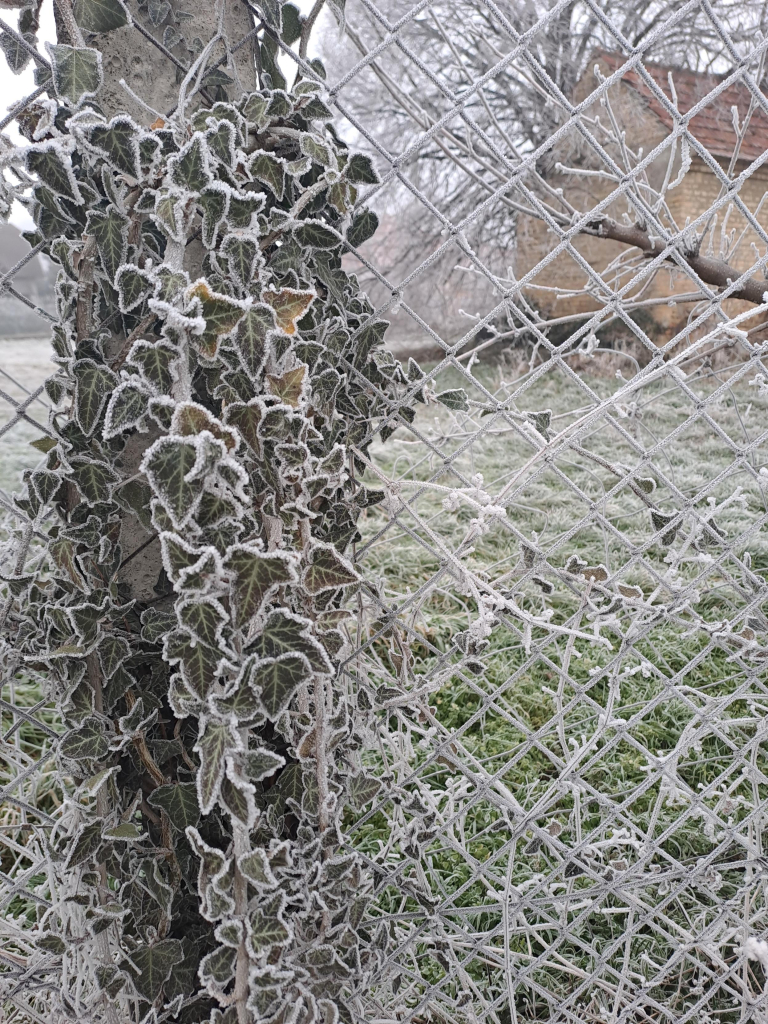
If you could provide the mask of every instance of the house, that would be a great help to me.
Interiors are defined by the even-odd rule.
[[[607,89],[607,105],[598,99],[585,103],[583,122],[623,172],[660,147],[643,175],[634,175],[637,199],[653,209],[665,230],[674,235],[688,228],[687,239],[705,230],[700,252],[724,260],[741,272],[750,269],[768,248],[765,240],[730,200],[711,216],[706,213],[728,192],[694,144],[671,140],[676,116],[639,72],[629,70]],[[546,262],[560,238],[543,220],[523,214],[519,216],[514,269],[518,280],[524,278],[524,294],[546,318],[560,318],[606,307],[613,292],[622,291],[621,304],[656,343],[667,341],[685,326],[695,305],[683,297],[696,291],[690,277],[668,265],[652,276],[640,250],[616,241],[580,234],[573,239],[575,254],[564,252]],[[683,117],[704,100],[706,104],[688,120],[688,131],[735,185],[732,190],[768,234],[768,116],[744,84],[730,84],[713,96],[726,77],[644,63],[651,80]],[[552,189],[562,189],[563,198],[580,212],[587,212],[616,192],[619,183],[603,174],[606,165],[573,126],[550,157],[545,180]],[[583,104],[600,84],[594,65],[607,78],[621,69],[627,58],[614,54],[599,54],[575,89],[573,103]],[[637,223],[639,213],[626,197],[613,198],[602,210],[620,223]],[[729,316],[751,308],[745,301],[729,300],[724,304]],[[583,291],[591,275],[578,261],[579,255],[602,279],[591,283],[591,294]],[[627,161],[614,129],[624,134],[627,148],[636,154]],[[741,128],[748,113],[750,117],[739,148],[735,120]],[[535,183],[531,189],[542,198],[548,193]],[[767,277],[758,266],[751,276]],[[600,335],[610,339],[609,326]],[[644,276],[632,282],[639,270]]]

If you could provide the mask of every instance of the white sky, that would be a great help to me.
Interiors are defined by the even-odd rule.
[[[30,62],[21,74],[15,75],[11,72],[2,54],[0,52],[0,109],[3,115],[9,107],[34,90],[34,62]],[[40,30],[38,34],[38,49],[45,56],[45,42],[56,42],[52,0],[46,0],[42,8]],[[22,230],[34,229],[34,223],[25,209],[16,202],[9,221]],[[4,20],[15,28],[18,24],[18,12],[2,9],[0,14]],[[4,132],[16,142],[25,142],[18,133],[15,125],[11,123]],[[312,0],[294,0],[303,13],[307,13],[312,5]]]

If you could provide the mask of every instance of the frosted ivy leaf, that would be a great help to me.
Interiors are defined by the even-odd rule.
[[[221,801],[231,814],[243,823],[249,831],[253,829],[256,823],[258,815],[255,799],[255,788],[247,779],[240,775],[232,757],[227,757],[225,775],[221,783]]]
[[[295,556],[290,552],[276,551],[267,554],[254,547],[243,545],[234,545],[228,553],[223,566],[233,574],[233,599],[235,610],[235,624],[240,627],[261,611],[263,604],[281,585],[294,581],[296,577],[294,566]]]
[[[184,146],[169,162],[169,177],[174,184],[193,193],[200,193],[211,181],[211,173],[209,163],[209,157],[204,134],[196,132],[191,141]]]
[[[148,410],[152,391],[136,377],[123,382],[114,390],[107,406],[103,431],[103,436],[106,441],[130,429],[141,428],[145,416]]]
[[[26,151],[26,166],[29,173],[35,175],[57,195],[70,200],[78,205],[82,205],[83,198],[72,168],[70,155],[71,145],[66,144],[71,140],[55,140],[37,144]]]
[[[360,577],[349,562],[338,553],[333,545],[322,542],[315,542],[310,553],[310,563],[304,571],[302,577],[302,582],[309,593],[314,595],[324,591],[352,585],[360,582]]]
[[[225,721],[203,717],[201,721],[201,734],[194,749],[200,755],[201,764],[197,774],[197,785],[198,799],[201,811],[205,814],[209,813],[217,800],[225,768],[225,761],[228,754],[242,750],[242,745],[236,727],[236,720],[232,718]]]
[[[75,0],[73,8],[75,20],[80,28],[89,33],[99,33],[108,32],[126,25],[130,23],[130,18],[122,0]]]
[[[140,141],[147,136],[146,132],[137,125],[130,117],[120,114],[105,124],[94,125],[86,129],[80,130],[90,148],[107,159],[109,163],[116,172],[128,175],[137,180],[141,178]]]
[[[255,663],[251,669],[249,677],[249,684],[259,696],[262,704],[269,718],[273,721],[286,709],[298,687],[311,676],[311,667],[308,660],[303,654],[287,653],[274,658]]]
[[[315,292],[301,291],[290,288],[284,288],[277,292],[269,290],[264,292],[264,299],[274,311],[277,319],[278,326],[287,334],[292,335],[296,334],[296,324],[305,314],[316,297]]]
[[[210,468],[211,443],[222,445],[207,432],[188,442],[175,437],[161,437],[145,453],[141,466],[152,488],[170,517],[176,529],[182,530],[195,513],[203,492],[205,471]],[[223,455],[223,449],[217,455]]]
[[[135,265],[130,263],[121,265],[118,269],[115,282],[117,287],[121,311],[127,313],[138,307],[154,288],[152,277]]]
[[[339,248],[342,243],[342,238],[336,231],[323,222],[315,219],[308,219],[299,222],[294,229],[294,234],[301,247],[325,250]]]
[[[81,359],[74,364],[73,371],[75,382],[75,404],[78,421],[85,435],[90,435],[94,430],[110,395],[118,382],[118,378],[109,368],[90,359]]]
[[[278,202],[282,202],[285,190],[286,174],[285,161],[271,153],[261,150],[257,150],[251,155],[248,168],[252,176],[257,180],[268,187]]]
[[[199,279],[187,290],[187,299],[195,304],[200,310],[205,326],[196,342],[201,354],[209,359],[216,357],[220,336],[228,333],[235,327],[246,311],[247,307],[245,303],[220,293],[212,291],[205,279]]]
[[[211,250],[215,245],[218,231],[225,220],[229,207],[230,197],[232,190],[226,183],[214,180],[202,190],[197,198],[197,205],[202,214],[203,219],[202,228],[202,239],[204,247]]]
[[[52,65],[54,85],[57,95],[67,99],[76,106],[83,98],[95,96],[102,84],[102,71],[101,52],[95,49],[72,47],[64,44],[56,45],[45,43]]]
[[[173,383],[172,365],[179,356],[178,350],[166,342],[162,341],[152,342],[139,339],[134,343],[128,357],[127,362],[139,369],[146,381],[160,394],[169,393]]]
[[[176,405],[171,422],[171,432],[179,436],[194,436],[207,431],[224,444],[227,450],[232,451],[236,449],[239,440],[235,431],[225,425],[218,420],[203,406],[195,402],[184,402]]]

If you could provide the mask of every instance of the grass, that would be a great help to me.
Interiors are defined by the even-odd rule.
[[[768,424],[764,409],[746,383],[736,383],[711,402],[722,381],[704,373],[687,380],[688,396],[669,378],[639,394],[636,406],[599,419],[579,444],[602,459],[655,479],[654,505],[665,512],[689,509],[672,547],[659,542],[646,505],[612,473],[571,448],[523,472],[506,517],[477,540],[463,562],[478,577],[513,592],[519,608],[535,617],[550,608],[552,625],[590,632],[597,617],[612,650],[584,637],[570,640],[534,625],[528,638],[520,616],[497,619],[473,674],[452,639],[477,618],[477,604],[446,571],[440,556],[459,549],[475,510],[443,508],[444,493],[415,485],[429,483],[465,488],[482,473],[482,487],[493,499],[535,452],[514,420],[430,407],[417,418],[421,442],[403,429],[375,452],[375,465],[410,506],[394,520],[382,504],[368,511],[357,555],[379,584],[382,606],[371,614],[370,644],[356,671],[371,684],[427,690],[438,728],[431,732],[404,711],[388,721],[411,754],[408,792],[418,792],[437,818],[416,866],[397,837],[412,828],[414,814],[390,802],[349,826],[361,847],[399,873],[380,903],[395,918],[404,976],[397,998],[418,1010],[429,982],[432,1019],[456,1019],[449,1002],[463,989],[502,1020],[599,1020],[633,1003],[725,1021],[740,1019],[743,999],[760,993],[764,979],[756,962],[736,971],[742,942],[765,928],[764,890],[744,861],[762,850],[755,818],[768,795],[766,749],[759,733],[766,708],[764,661],[754,652],[766,643],[765,622],[752,589],[768,569],[762,449],[741,454]],[[561,430],[599,400],[609,400],[622,381],[584,375],[586,393],[555,366],[526,390],[504,384],[509,368],[479,367],[468,397],[478,403],[515,394],[517,412],[552,410],[553,431]],[[558,573],[575,553],[590,566],[604,565],[611,579],[642,589],[642,600],[610,600],[583,579]],[[465,975],[441,962],[434,935],[454,930],[473,937],[478,949],[465,949]],[[431,937],[414,935],[425,910],[404,890],[407,879],[415,890],[428,888],[443,908]],[[479,769],[506,787],[519,809],[508,815],[479,785]],[[698,535],[691,510],[713,519],[733,554],[722,560],[717,538]],[[717,623],[754,631],[753,654],[741,652],[740,637],[717,635]],[[543,556],[535,567],[539,585],[525,571],[520,542],[534,543]],[[503,904],[512,896],[521,908],[504,935]],[[434,753],[447,736],[459,749],[446,763]],[[467,385],[453,372],[441,375],[437,390]],[[504,951],[512,967],[512,1007]],[[655,452],[643,463],[635,444]],[[399,654],[410,638],[411,665]]]

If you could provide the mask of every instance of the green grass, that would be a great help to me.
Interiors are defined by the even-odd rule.
[[[443,494],[426,488],[393,523],[384,505],[368,510],[358,551],[388,610],[399,607],[395,626],[372,608],[371,643],[356,669],[372,686],[434,687],[428,699],[442,730],[417,745],[425,727],[403,711],[389,723],[412,747],[410,786],[438,809],[437,836],[425,840],[419,869],[390,838],[394,826],[406,827],[413,816],[391,803],[357,821],[355,841],[417,885],[427,885],[455,926],[484,939],[481,951],[467,956],[466,978],[449,977],[430,942],[413,943],[401,957],[407,970],[399,998],[415,1007],[425,981],[493,1002],[500,1020],[509,1019],[501,902],[508,885],[522,900],[526,916],[508,929],[518,1020],[556,1020],[559,1004],[589,1020],[634,997],[682,1012],[695,1004],[690,991],[703,984],[707,1010],[719,1020],[739,1020],[740,988],[726,976],[745,937],[765,928],[763,888],[744,873],[744,846],[761,849],[753,827],[740,825],[768,798],[766,747],[757,733],[766,707],[764,660],[736,656],[740,640],[714,636],[715,623],[732,622],[734,634],[750,627],[764,649],[766,638],[760,608],[745,609],[754,590],[741,562],[747,550],[756,578],[765,578],[768,563],[762,447],[740,462],[740,449],[768,426],[765,406],[743,382],[724,394],[705,421],[695,410],[721,383],[711,377],[689,380],[693,400],[668,380],[642,392],[631,416],[618,420],[630,438],[601,416],[581,446],[656,480],[654,504],[667,512],[689,506],[704,516],[716,502],[714,520],[740,562],[721,556],[717,541],[693,540],[694,519],[689,513],[672,548],[658,542],[648,509],[630,489],[603,467],[568,448],[523,473],[505,522],[495,524],[462,562],[477,576],[514,592],[519,608],[535,616],[549,606],[554,624],[592,631],[584,580],[563,581],[556,572],[574,554],[643,592],[643,602],[611,601],[597,595],[612,651],[587,638],[569,642],[534,625],[529,641],[514,614],[495,624],[474,676],[451,640],[477,617],[477,603],[441,569],[441,554],[459,549],[475,511],[443,509]],[[502,417],[450,413],[433,405],[416,417],[422,443],[403,429],[374,453],[378,472],[397,484],[403,502],[418,494],[414,481],[461,487],[478,473],[493,499],[536,450]],[[518,412],[552,409],[554,433],[575,420],[593,401],[555,368],[516,400]],[[397,932],[402,943],[424,911],[400,884],[389,887],[380,909],[403,916]],[[448,734],[461,746],[457,761],[471,767],[474,779],[458,797],[452,792],[462,771],[429,757],[437,741]],[[504,785],[523,812],[511,821],[477,787],[477,765]],[[539,584],[522,581],[520,540],[534,541],[545,556],[535,570],[555,591],[545,600]],[[505,399],[504,368],[474,370],[488,394]],[[622,382],[600,377],[584,381],[598,399],[607,399]],[[643,466],[632,439],[648,449],[674,434]],[[753,963],[743,984],[759,994],[763,976]],[[453,371],[441,376],[437,390],[465,385]],[[692,950],[672,969],[663,968],[688,941]],[[398,648],[410,639],[412,662],[405,668]],[[718,952],[718,966],[700,949],[709,941]],[[440,1020],[440,998],[432,994],[431,1013]],[[627,964],[630,996],[619,976]],[[666,779],[659,758],[675,765]],[[469,398],[488,402],[479,387]],[[471,436],[490,422],[486,437]],[[670,553],[691,541],[679,558]],[[742,498],[727,502],[738,486]]]

